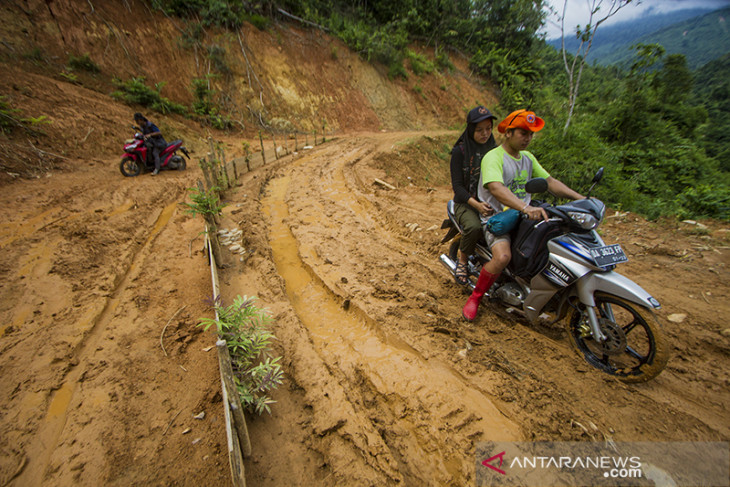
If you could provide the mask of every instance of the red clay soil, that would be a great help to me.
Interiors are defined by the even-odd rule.
[[[122,141],[130,136],[131,114],[139,110],[111,99],[110,72],[122,77],[145,73],[152,82],[169,81],[162,94],[189,104],[186,80],[196,75],[204,56],[174,47],[181,33],[169,19],[147,13],[141,2],[17,2],[0,7],[4,35],[0,91],[23,118],[46,115],[50,121],[0,135],[0,375],[0,485],[231,485],[214,336],[196,325],[212,316],[210,270],[203,251],[202,218],[188,214],[189,190],[201,176],[198,162],[208,151],[208,133],[223,144],[230,158],[242,156],[242,143],[259,144],[253,111],[300,130],[297,153],[274,160],[270,138],[266,166],[259,159],[224,196],[223,227],[242,229],[243,256],[225,250],[221,279],[223,298],[230,303],[236,295],[256,296],[273,318],[274,354],[281,357],[286,380],[275,392],[271,415],[247,415],[254,455],[245,462],[248,485],[473,485],[476,443],[491,440],[729,441],[730,351],[728,268],[730,238],[727,223],[648,222],[639,216],[610,210],[601,230],[607,243],[621,243],[630,260],[618,270],[650,292],[664,305],[657,315],[670,346],[667,370],[649,383],[628,385],[589,367],[571,348],[562,326],[535,327],[489,303],[473,323],[464,322],[459,315],[466,298],[439,263],[445,204],[451,196],[446,153],[465,112],[477,100],[492,106],[494,98],[458,64],[455,73],[392,81],[322,33],[278,25],[265,32],[248,27],[238,36],[208,37],[226,45],[242,105],[243,131],[221,134],[186,118],[149,113],[170,140],[180,137],[194,153],[187,171],[125,179],[118,170]],[[101,75],[79,73],[75,83],[59,75],[68,53],[87,53],[101,65]],[[154,63],[134,40],[157,33],[166,64]],[[319,128],[323,118],[333,139],[302,150],[304,133]],[[241,44],[251,63],[246,69]]]

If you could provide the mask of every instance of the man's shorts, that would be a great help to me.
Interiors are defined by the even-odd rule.
[[[508,245],[511,245],[511,241],[510,234],[508,233],[504,235],[497,236],[490,232],[483,226],[484,237],[488,247],[490,249],[497,243],[503,241],[507,242]]]

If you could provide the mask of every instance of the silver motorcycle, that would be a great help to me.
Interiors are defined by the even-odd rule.
[[[628,260],[620,244],[606,245],[596,230],[605,216],[605,205],[600,200],[590,197],[590,189],[587,198],[556,206],[537,203],[546,210],[549,220],[536,222],[524,218],[511,234],[513,259],[484,297],[515,310],[533,324],[554,324],[567,317],[566,326],[571,343],[590,365],[625,382],[644,382],[656,377],[664,368],[668,359],[668,349],[654,310],[660,309],[660,303],[640,286],[614,270],[618,264]],[[442,254],[439,259],[454,276],[461,232],[454,216],[454,201],[448,201],[447,212],[449,217],[441,227],[450,229],[442,242],[452,241],[448,255]],[[491,259],[491,253],[483,240],[478,243],[475,255],[469,257],[467,291],[473,290],[483,264]],[[530,193],[547,192],[547,180],[536,178],[527,182],[526,190]],[[591,189],[601,180],[603,173],[602,167],[593,179]]]

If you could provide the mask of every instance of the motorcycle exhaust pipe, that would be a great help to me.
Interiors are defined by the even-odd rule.
[[[440,260],[441,262],[453,276],[455,274],[456,264],[450,257],[445,254],[441,254],[440,256]]]

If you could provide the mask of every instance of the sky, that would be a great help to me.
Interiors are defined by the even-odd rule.
[[[624,7],[616,14],[602,24],[604,26],[613,24],[628,20],[633,20],[643,15],[665,13],[683,9],[698,8],[718,9],[730,6],[730,0],[642,0],[640,4],[636,4],[636,0],[630,4]],[[585,25],[589,18],[589,5],[595,0],[568,0],[567,13],[565,21],[566,34],[574,34],[576,24]],[[554,17],[548,17],[544,30],[547,34],[548,39],[560,37],[560,25]],[[547,0],[558,12],[562,12],[565,0]],[[607,10],[612,0],[603,0],[602,12]]]

